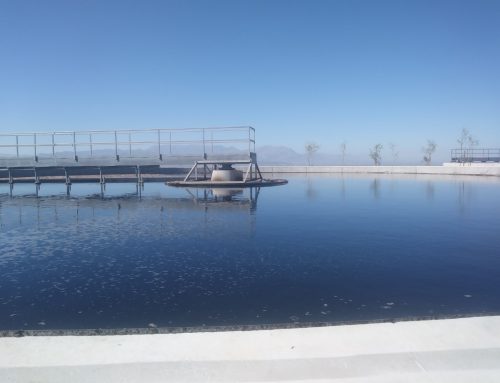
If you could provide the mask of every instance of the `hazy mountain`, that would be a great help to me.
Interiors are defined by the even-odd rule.
[[[300,154],[288,147],[284,146],[262,146],[256,148],[258,163],[264,165],[283,165],[300,164],[302,165],[308,162],[304,154]]]
[[[278,146],[264,145],[256,148],[258,163],[262,165],[308,165],[308,160],[306,153],[299,153],[287,146]],[[203,145],[177,145],[171,148],[166,145],[162,145],[161,152],[166,157],[174,155],[185,156],[202,156],[203,152]],[[239,154],[246,155],[248,148],[239,148],[221,145],[208,145],[205,149],[208,155],[212,158],[216,158],[218,154],[222,156],[232,154]],[[324,153],[318,150],[311,158],[311,165],[342,165],[342,159],[340,154]],[[345,165],[371,165],[372,163],[367,154],[347,154],[344,160]],[[158,147],[147,146],[142,148],[133,148],[132,155],[138,157],[155,157],[158,153]],[[113,157],[115,153],[114,148],[94,149],[93,154],[94,157]],[[409,158],[398,158],[397,165],[410,164],[419,164],[419,161],[413,161]],[[82,158],[91,156],[88,148],[78,148],[77,154]],[[127,145],[119,147],[118,153],[122,156],[126,157],[130,154]],[[64,156],[71,158],[75,152],[64,150],[57,153],[58,156]],[[394,163],[386,155],[383,159],[382,164],[387,165]],[[51,153],[47,152],[45,153],[39,153],[39,157],[51,157]],[[0,157],[11,157],[15,154],[9,153],[0,153]],[[436,156],[434,163],[442,162],[440,158]],[[23,153],[26,157],[32,154]]]
[[[308,165],[307,153],[299,153],[288,147],[284,146],[263,146],[257,148],[258,162],[263,165]],[[313,154],[311,158],[311,165],[342,165],[342,158],[340,154],[323,153],[319,151]],[[368,163],[367,159],[352,155],[346,155],[345,160],[346,164],[356,165],[366,163]]]

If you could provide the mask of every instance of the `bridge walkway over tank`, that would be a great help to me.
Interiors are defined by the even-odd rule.
[[[125,182],[151,180],[163,180],[184,177],[196,161],[256,161],[255,148],[255,128],[248,126],[221,127],[190,129],[169,129],[66,131],[22,133],[0,133],[0,182],[33,182],[37,184],[44,182],[83,182],[98,181],[102,183],[113,180]]]

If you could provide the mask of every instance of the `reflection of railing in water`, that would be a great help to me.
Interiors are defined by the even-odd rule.
[[[142,193],[144,189],[144,181],[139,181],[135,183],[136,190],[135,195],[141,197]],[[99,194],[102,200],[105,196],[106,188],[106,182],[99,182],[100,186],[100,192]],[[34,195],[38,197],[42,186],[42,182],[35,182],[34,187]],[[66,196],[71,196],[72,183],[68,181],[65,185]],[[13,197],[14,195],[14,183],[9,183],[9,191],[8,196]],[[125,180],[121,182],[126,182]]]
[[[199,204],[218,204],[229,203],[230,205],[249,204],[256,208],[257,199],[260,191],[260,187],[248,187],[244,189],[224,188],[212,188],[208,189],[204,188],[197,188],[191,189],[187,188],[186,192],[193,198],[189,199]],[[127,193],[128,196],[134,195],[136,197],[141,198],[144,190],[144,183],[135,183],[135,193]],[[93,196],[103,199],[106,197],[106,183],[100,183],[100,192]],[[34,193],[26,194],[38,197],[41,189],[42,185],[39,183],[34,185]],[[14,184],[9,184],[9,193],[4,193],[10,197],[14,197]],[[66,184],[66,195],[71,196],[71,184]],[[246,190],[249,195],[247,199],[238,197],[244,195]]]
[[[91,216],[96,216],[95,211],[115,211],[118,216],[122,211],[144,209],[153,209],[161,212],[173,210],[199,210],[207,212],[212,209],[227,209],[245,212],[252,214],[256,211],[258,196],[261,188],[248,188],[244,190],[233,190],[229,194],[226,190],[222,196],[220,190],[204,189],[187,190],[187,197],[181,197],[143,198],[129,194],[119,197],[108,198],[103,201],[99,195],[86,196],[81,198],[71,199],[63,197],[46,197],[42,199],[30,197],[9,197],[0,195],[0,227],[4,226],[6,216],[11,220],[16,217],[15,221],[20,225],[32,222],[34,218],[37,224],[46,219],[57,221],[62,219],[62,216],[73,217],[76,222],[85,210],[91,211]],[[31,209],[36,209],[36,216],[32,215],[26,219],[24,214]],[[52,217],[48,216],[53,211]]]
[[[223,188],[202,189],[198,188],[190,189],[185,189],[191,196],[193,200],[196,204],[205,206],[206,207],[214,204],[221,207],[227,206],[231,207],[240,206],[249,206],[251,211],[256,210],[258,197],[260,192],[260,187],[251,187],[243,189]],[[248,198],[242,198],[246,190],[248,193]]]

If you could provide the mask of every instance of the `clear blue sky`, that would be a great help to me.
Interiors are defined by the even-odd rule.
[[[316,141],[324,152],[336,152],[342,139],[347,142],[349,152],[363,154],[375,143],[396,143],[404,155],[421,157],[420,149],[429,137],[437,142],[440,156],[446,157],[463,127],[467,128],[480,140],[480,146],[500,147],[500,0],[442,1],[376,1],[372,0],[324,1],[237,1],[103,1],[23,1],[0,0],[0,131],[28,131],[90,129],[202,127],[232,125],[253,125],[257,130],[258,144],[287,145],[301,152],[306,141]]]

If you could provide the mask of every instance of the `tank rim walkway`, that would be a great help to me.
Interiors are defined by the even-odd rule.
[[[128,383],[165,381],[258,382],[367,382],[371,383],[404,382],[496,382],[500,380],[500,316],[431,320],[322,327],[248,331],[206,332],[171,334],[92,336],[41,336],[14,338],[0,338],[0,381],[14,383],[31,381],[57,383],[67,382],[68,375],[73,383],[86,382]]]

